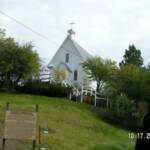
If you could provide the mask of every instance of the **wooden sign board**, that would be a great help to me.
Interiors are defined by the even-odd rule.
[[[7,139],[19,139],[23,140],[25,139],[32,140],[36,140],[37,123],[37,112],[20,112],[7,110],[6,113],[5,119],[4,134],[4,138]]]

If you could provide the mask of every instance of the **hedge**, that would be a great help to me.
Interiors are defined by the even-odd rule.
[[[22,86],[16,86],[15,89],[20,92],[23,93],[32,94],[39,95],[43,95],[53,97],[68,97],[69,93],[73,90],[72,89],[70,86],[66,86],[60,83],[55,83],[43,82],[39,82],[36,81],[32,82],[28,82],[26,83]]]

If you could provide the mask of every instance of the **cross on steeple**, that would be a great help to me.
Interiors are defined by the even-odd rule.
[[[73,25],[75,25],[74,21],[73,23],[72,21],[70,24],[71,30],[73,27]]]
[[[76,23],[72,22],[70,24],[70,29],[66,32],[68,32],[70,37],[73,37],[71,36],[76,34],[75,33],[72,28],[74,27],[72,26]]]

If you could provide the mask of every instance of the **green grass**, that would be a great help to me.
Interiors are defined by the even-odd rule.
[[[14,109],[19,110],[30,110],[28,111],[34,110],[35,104],[39,104],[40,107],[39,112],[39,122],[41,127],[49,129],[49,134],[42,134],[41,139],[42,146],[47,148],[47,150],[134,150],[134,141],[128,138],[128,132],[113,126],[103,121],[97,114],[100,108],[96,108],[89,105],[76,103],[65,99],[57,98],[53,98],[41,96],[34,96],[22,94],[12,94],[0,93],[0,128],[2,132],[2,123],[4,119],[5,109],[6,102],[10,102],[10,106]],[[8,150],[13,148],[13,150],[28,150],[31,149],[31,142],[21,141],[8,141],[7,146],[6,144]],[[15,149],[14,148],[15,145]]]

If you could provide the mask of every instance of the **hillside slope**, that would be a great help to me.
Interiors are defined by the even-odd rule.
[[[12,108],[18,110],[34,110],[35,104],[38,103],[40,107],[39,112],[39,118],[40,124],[42,128],[49,128],[49,134],[42,134],[41,139],[42,146],[47,148],[47,150],[133,150],[134,142],[128,138],[128,132],[125,131],[112,126],[104,122],[101,118],[97,116],[98,108],[95,109],[94,107],[84,104],[75,103],[65,99],[57,98],[52,98],[41,96],[34,96],[22,94],[12,94],[0,93],[0,127],[2,132],[2,123],[4,118],[5,106],[6,102],[10,102]],[[10,149],[17,150],[27,150],[31,149],[31,142],[22,141],[24,142],[16,141],[11,141],[9,140],[6,145],[8,150]]]

